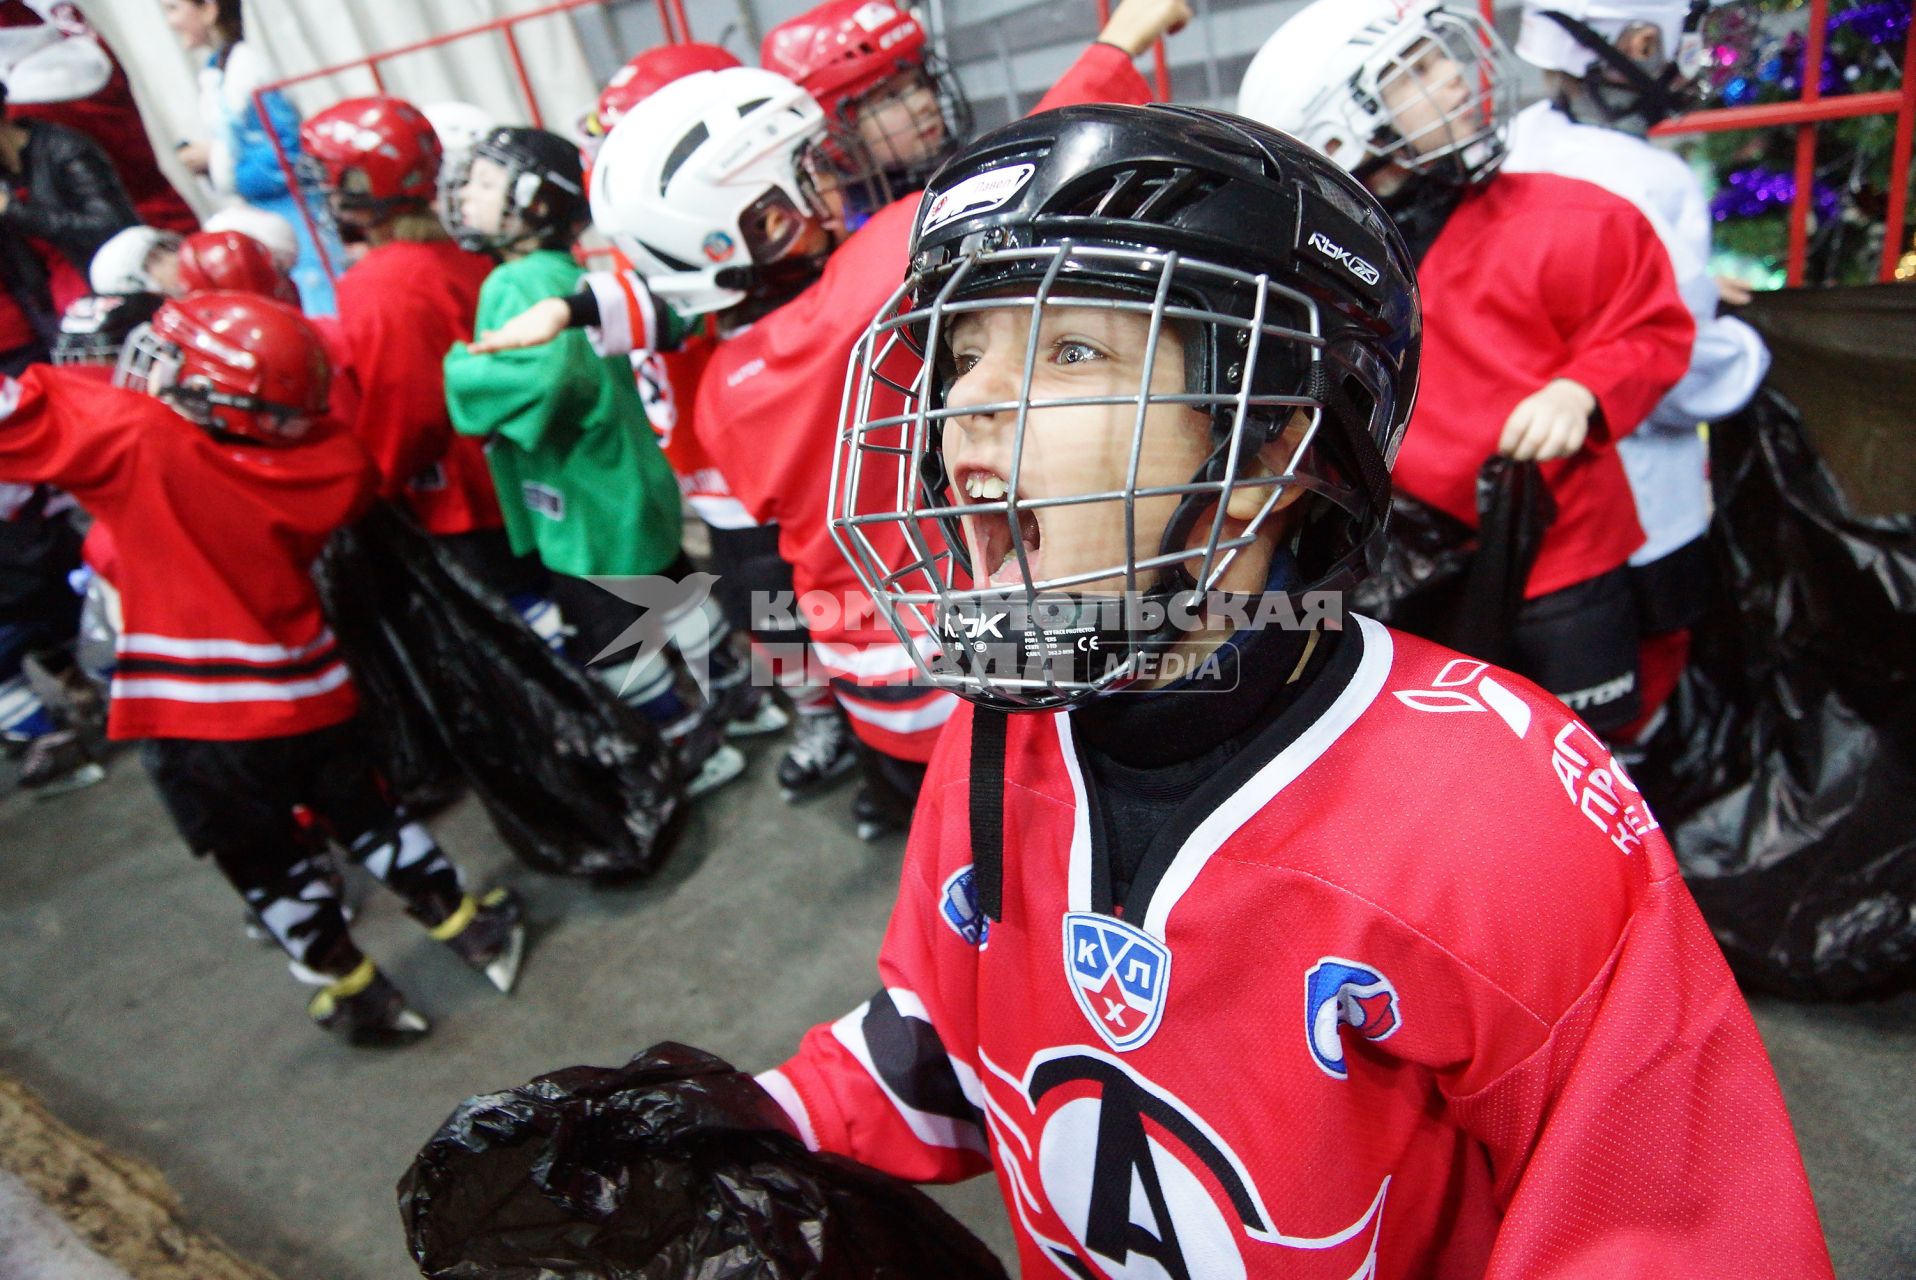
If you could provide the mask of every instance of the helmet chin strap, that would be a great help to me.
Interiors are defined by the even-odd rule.
[[[1545,10],[1541,16],[1557,24],[1581,46],[1591,52],[1598,62],[1621,78],[1631,96],[1627,106],[1613,106],[1602,89],[1586,75],[1583,81],[1589,101],[1606,117],[1604,123],[1615,126],[1634,119],[1640,121],[1644,130],[1687,109],[1682,94],[1683,78],[1674,60],[1667,62],[1660,74],[1653,76],[1582,20],[1554,10]],[[1569,116],[1576,118],[1568,103],[1559,102]]]

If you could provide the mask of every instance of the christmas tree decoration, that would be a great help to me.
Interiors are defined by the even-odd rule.
[[[1685,139],[1678,147],[1712,186],[1718,257],[1712,268],[1759,288],[1780,287],[1785,277],[1791,207],[1797,193],[1795,128],[1780,127],[1742,132],[1709,133]],[[1819,126],[1804,279],[1809,284],[1859,283],[1875,279],[1881,261],[1895,136],[1895,117],[1879,114],[1834,120]],[[1743,107],[1799,101],[1804,89],[1812,12],[1807,0],[1747,0],[1714,10],[1706,26],[1706,85],[1714,107]],[[1821,96],[1827,98],[1900,89],[1912,16],[1911,0],[1833,0],[1824,21],[1822,58],[1814,72]]]

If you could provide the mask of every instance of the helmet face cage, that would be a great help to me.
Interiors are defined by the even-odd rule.
[[[898,73],[861,93],[845,98],[837,105],[835,128],[857,134],[894,194],[919,190],[968,138],[972,127],[972,108],[955,76],[936,54],[927,49],[922,58],[900,63]]]
[[[1478,13],[1433,6],[1417,20],[1405,20],[1366,62],[1366,73],[1350,85],[1369,114],[1386,122],[1386,128],[1370,142],[1372,156],[1414,173],[1463,185],[1485,181],[1501,166],[1506,154],[1505,130],[1515,108],[1515,84],[1500,38]]]
[[[1272,278],[1156,250],[1077,246],[1068,241],[1027,248],[989,248],[906,280],[854,349],[834,461],[830,528],[893,629],[928,640],[929,656],[910,645],[922,677],[971,700],[1015,710],[1067,706],[1140,677],[1151,651],[1177,639],[1150,607],[1216,590],[1228,569],[1269,528],[1281,496],[1300,486],[1355,514],[1362,504],[1350,488],[1309,461],[1327,408],[1321,392],[1327,350],[1318,303]],[[1033,399],[1041,325],[1048,308],[1105,308],[1146,317],[1144,372],[1137,388],[1110,395]],[[1133,409],[1126,481],[1112,490],[1021,498],[1019,484],[1032,413],[1095,404]],[[945,335],[958,315],[1021,309],[1031,318],[1018,397],[1000,404],[951,408],[944,403]],[[1041,510],[1090,504],[1121,507],[1126,536],[1122,559],[1095,568],[1035,579],[1020,523]],[[1012,415],[1011,463],[1002,500],[975,500],[951,491],[941,451],[950,420],[980,414]],[[1140,486],[1147,417],[1157,404],[1194,408],[1210,417],[1209,457],[1183,484]],[[972,565],[962,521],[967,518],[1005,521],[1012,556],[1001,570]],[[1156,353],[1164,342],[1183,342],[1188,356],[1184,390],[1172,393],[1150,385]],[[1140,550],[1139,503],[1177,504],[1158,545]],[[1257,515],[1235,536],[1225,528],[1227,502],[1241,490],[1259,495]],[[1300,410],[1308,421],[1283,460],[1261,455]],[[1227,294],[1234,299],[1228,312],[1204,301]]]
[[[188,372],[186,350],[161,335],[149,321],[135,328],[124,345],[112,379],[115,386],[153,396],[196,425],[261,442],[296,441],[307,435],[314,422],[306,413],[253,396],[221,391],[206,374]]]
[[[178,384],[183,362],[183,352],[179,346],[161,337],[148,321],[136,327],[124,342],[113,377],[114,386],[168,400],[176,410],[201,425],[211,425],[204,402],[192,408],[167,396]]]
[[[536,239],[541,247],[568,248],[575,237],[576,227],[565,221],[569,212],[582,224],[588,221],[583,190],[532,162],[494,132],[476,142],[462,159],[441,169],[439,201],[445,226],[463,248],[474,251],[505,249],[528,239]],[[462,190],[470,180],[473,162],[483,157],[505,170],[501,223],[497,233],[485,233],[465,223],[461,203]],[[547,205],[544,217],[534,216],[534,209],[543,199]]]
[[[61,332],[56,338],[51,351],[51,363],[56,366],[99,365],[117,364],[124,342],[106,332],[80,333]]]

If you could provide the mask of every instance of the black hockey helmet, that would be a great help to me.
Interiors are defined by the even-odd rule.
[[[117,364],[126,341],[138,327],[150,321],[166,299],[157,292],[139,292],[130,294],[95,294],[78,298],[65,309],[51,353],[51,362],[56,365],[101,365],[109,368]]]
[[[1045,112],[998,129],[965,148],[931,182],[918,215],[909,276],[856,348],[834,479],[832,531],[896,630],[936,640],[925,676],[971,700],[1008,709],[1064,706],[1133,679],[1137,654],[1167,633],[1098,634],[1095,644],[1069,643],[1086,611],[1074,584],[1123,578],[1127,595],[1167,601],[1214,589],[1238,550],[1254,541],[1284,490],[1299,486],[1312,495],[1291,542],[1301,589],[1342,589],[1360,578],[1389,511],[1390,466],[1410,416],[1417,383],[1421,322],[1413,265],[1399,231],[1353,176],[1299,140],[1233,115],[1189,107],[1091,105]],[[1012,475],[999,502],[948,496],[942,442],[952,370],[940,336],[954,313],[1004,307],[1041,310],[1048,299],[1148,315],[1150,344],[1177,340],[1186,350],[1184,393],[1170,397],[1144,387],[1111,403],[1137,405],[1133,476],[1148,402],[1178,403],[1209,415],[1212,452],[1187,485],[1020,500],[1016,472],[1031,395],[1033,353],[1027,352]],[[1006,519],[1019,546],[1019,521],[1052,506],[1170,496],[1179,498],[1156,555],[1126,554],[1109,572],[1035,582],[1019,550],[1020,584],[987,587],[970,562],[961,519],[988,514]],[[1015,675],[983,673],[974,657],[979,621],[1009,609],[1022,633]],[[1223,503],[1244,488],[1265,493],[1261,513],[1239,537],[1223,536]],[[1285,468],[1271,475],[1258,456],[1302,410],[1310,424]],[[888,521],[904,528],[910,561],[891,564],[865,531]],[[872,483],[904,464],[916,484]],[[920,521],[941,526],[943,539],[928,538]]]
[[[474,144],[465,163],[449,176],[443,203],[450,229],[461,246],[473,251],[502,248],[532,238],[543,248],[567,249],[590,221],[582,157],[576,144],[555,133],[537,128],[502,126],[490,131]],[[503,222],[498,234],[483,234],[463,224],[459,204],[460,190],[469,178],[472,161],[483,157],[506,169],[506,196]]]

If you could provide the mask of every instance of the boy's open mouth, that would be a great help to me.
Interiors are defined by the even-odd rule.
[[[1016,552],[1021,542],[1033,584],[1041,580],[1042,525],[1037,512],[1017,509],[1015,518],[1019,542],[1014,544],[1011,525],[1002,509],[965,516],[964,522],[973,560],[974,577],[980,585],[1009,586],[1025,584]],[[1015,496],[1004,476],[985,468],[967,467],[953,478],[953,492],[962,504],[1000,507]]]

